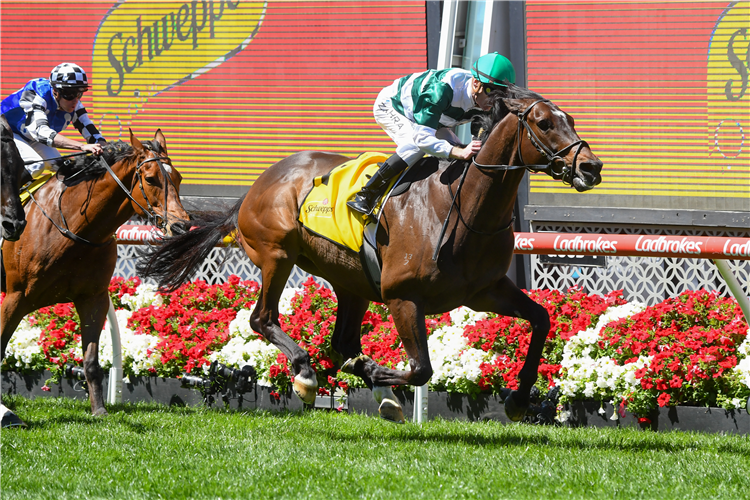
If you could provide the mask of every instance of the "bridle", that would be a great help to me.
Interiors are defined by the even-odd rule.
[[[566,185],[571,186],[578,157],[582,149],[589,146],[587,142],[582,140],[575,141],[556,152],[547,147],[539,138],[527,122],[528,115],[537,104],[551,101],[544,99],[540,99],[529,105],[523,113],[518,115],[517,142],[517,150],[521,165],[493,165],[479,164],[474,158],[471,162],[480,169],[503,170],[525,169],[534,172],[544,172],[556,180],[560,180]],[[536,150],[548,160],[547,165],[539,165],[527,164],[523,161],[521,144],[523,138],[522,127],[526,130],[526,135]],[[575,153],[571,168],[565,164],[563,157],[576,146],[578,147]],[[556,170],[555,165],[562,165]]]
[[[467,229],[477,234],[491,236],[504,232],[512,228],[515,221],[514,216],[508,224],[495,231],[489,232],[483,232],[472,227],[463,219],[460,209],[457,204],[458,197],[468,172],[468,168],[472,164],[480,169],[505,171],[523,169],[533,172],[545,172],[556,180],[561,180],[566,185],[572,185],[573,177],[578,156],[583,147],[587,147],[588,143],[583,140],[578,140],[555,152],[548,148],[531,128],[527,121],[528,115],[537,104],[551,101],[544,99],[539,99],[527,107],[518,117],[517,140],[517,149],[521,165],[497,165],[479,164],[474,157],[471,163],[466,163],[455,194],[453,193],[450,184],[447,185],[452,196],[452,200],[450,208],[442,227],[433,257],[433,261],[437,260],[438,253],[444,236],[453,207],[456,206],[458,217]],[[526,130],[527,136],[532,144],[549,162],[545,165],[526,164],[523,159],[521,146],[523,137],[522,127]],[[562,157],[578,145],[571,168],[567,167]],[[561,168],[555,170],[555,165],[563,164]]]
[[[117,176],[103,157],[99,156],[95,159],[102,165],[130,200],[145,213],[148,223],[155,226],[164,232],[167,224],[167,213],[168,190],[167,181],[178,192],[162,161],[172,161],[166,156],[155,156],[141,161],[135,168],[135,175],[131,189],[127,188]],[[165,180],[164,190],[164,211],[162,216],[156,213],[147,196],[143,184],[143,177],[141,171],[142,165],[156,160],[160,168],[162,175]],[[76,242],[96,247],[102,247],[111,244],[111,239],[103,243],[95,243],[77,235],[70,230],[62,209],[62,198],[68,186],[63,183],[63,187],[58,199],[58,208],[62,222],[62,226],[51,218],[37,201],[26,185],[21,189],[26,191],[34,204],[39,208],[42,213],[58,230],[64,236]],[[147,206],[145,209],[132,195],[133,185],[137,182]],[[51,159],[53,160],[67,158],[91,153],[76,153],[69,155]],[[68,181],[84,171],[80,170],[67,177]],[[55,176],[60,180],[58,171]]]

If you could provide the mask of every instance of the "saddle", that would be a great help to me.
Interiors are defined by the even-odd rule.
[[[372,289],[381,297],[380,277],[382,265],[377,251],[376,234],[383,207],[389,198],[401,194],[407,190],[411,183],[403,182],[406,172],[392,182],[377,204],[371,216],[364,217],[346,206],[346,202],[355,195],[379,167],[378,163],[386,160],[388,155],[371,152],[362,155],[335,168],[330,173],[313,179],[313,186],[300,206],[298,219],[307,230],[341,247],[357,252]]]

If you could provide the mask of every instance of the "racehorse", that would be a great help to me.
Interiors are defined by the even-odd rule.
[[[2,239],[9,241],[14,241],[18,240],[26,225],[25,213],[20,200],[19,191],[22,173],[25,169],[23,160],[14,142],[13,133],[5,117],[0,118],[0,132],[1,140],[0,163],[1,174],[0,182],[2,233]]]
[[[0,309],[2,357],[13,333],[24,316],[42,307],[63,302],[73,302],[80,318],[84,370],[93,415],[106,415],[102,389],[103,373],[98,360],[99,337],[105,322],[110,302],[108,289],[117,259],[117,246],[113,233],[135,213],[151,220],[166,231],[180,228],[189,218],[179,199],[180,174],[172,165],[168,156],[164,135],[158,129],[153,141],[140,141],[130,132],[130,145],[121,141],[105,144],[102,157],[86,156],[63,160],[57,174],[33,195],[33,202],[26,205],[28,228],[17,242],[6,242],[3,246],[3,263],[6,274],[1,287],[7,294]]]
[[[577,136],[572,118],[539,94],[511,85],[505,98],[494,98],[491,112],[480,118],[482,147],[473,161],[438,165],[436,159],[425,159],[406,177],[412,184],[405,193],[390,198],[382,210],[377,233],[377,248],[382,265],[381,291],[370,286],[357,253],[338,246],[306,230],[298,221],[299,208],[317,176],[321,176],[350,159],[334,153],[300,152],[269,166],[230,213],[193,219],[193,231],[167,239],[138,264],[141,275],[156,278],[162,288],[173,289],[186,280],[222,237],[236,230],[235,239],[262,273],[262,291],[250,319],[251,327],[276,346],[290,359],[294,375],[293,389],[306,404],[314,402],[318,384],[307,353],[280,329],[278,303],[293,265],[330,282],[338,299],[337,319],[330,343],[341,358],[334,360],[338,369],[360,376],[373,391],[382,417],[403,423],[403,411],[391,391],[391,385],[424,385],[433,373],[428,352],[425,315],[446,312],[464,304],[474,310],[524,318],[532,325],[532,335],[517,389],[504,400],[507,417],[516,422],[525,416],[550,322],[546,309],[532,300],[506,276],[514,250],[513,209],[520,181],[527,169],[542,170],[583,192],[600,183],[602,163],[592,152],[588,144]],[[361,353],[361,322],[370,300],[386,303],[409,359],[410,371],[385,368]],[[437,251],[444,223],[449,230]]]

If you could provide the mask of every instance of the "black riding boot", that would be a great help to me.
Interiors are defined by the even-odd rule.
[[[379,168],[372,176],[367,183],[355,196],[353,200],[347,202],[347,205],[353,210],[366,215],[370,215],[378,199],[383,193],[392,178],[403,172],[408,166],[397,154],[393,154],[384,163],[380,164]]]

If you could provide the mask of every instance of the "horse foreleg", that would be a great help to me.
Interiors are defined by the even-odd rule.
[[[318,386],[316,374],[311,365],[309,354],[295,343],[280,327],[278,305],[280,297],[293,266],[293,261],[286,259],[278,259],[270,262],[266,261],[262,266],[262,286],[260,296],[251,315],[250,323],[252,328],[284,353],[291,363],[294,377],[293,387],[295,392],[304,403],[311,404],[315,402]]]
[[[103,392],[103,371],[100,365],[98,356],[99,346],[99,340],[105,321],[109,306],[109,297],[106,291],[104,293],[84,299],[75,300],[74,304],[79,315],[81,324],[83,359],[83,367],[86,378],[91,406],[93,415],[99,416],[108,415],[104,405]]]
[[[28,311],[24,310],[23,295],[19,291],[6,296],[0,309],[0,360],[5,358],[6,348],[12,336],[20,322]],[[25,423],[9,409],[0,403],[0,425],[2,428],[19,426],[26,427]]]
[[[519,373],[519,385],[517,390],[512,391],[505,401],[505,410],[507,417],[513,421],[519,421],[523,419],[529,406],[530,400],[530,392],[538,377],[538,369],[546,338],[550,329],[550,320],[546,309],[531,299],[506,276],[501,279],[493,288],[484,293],[478,294],[465,304],[476,311],[490,311],[501,315],[521,318],[529,321],[532,329],[532,335],[523,366]]]

